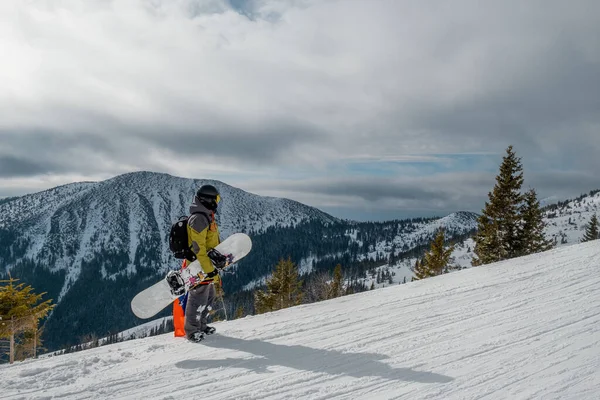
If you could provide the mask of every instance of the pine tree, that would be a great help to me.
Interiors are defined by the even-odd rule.
[[[542,213],[535,189],[530,189],[524,196],[524,202],[521,213],[523,223],[521,237],[521,248],[520,255],[527,255],[550,250],[553,246],[552,242],[546,239],[544,233],[545,225]]]
[[[420,280],[433,276],[425,261],[426,260],[421,259],[421,260],[417,259],[415,263],[414,270],[414,276],[412,280]]]
[[[586,242],[598,239],[600,238],[599,231],[599,225],[598,221],[597,216],[596,214],[593,214],[589,222],[586,226],[586,231],[581,241],[582,242]]]
[[[240,305],[236,310],[235,317],[235,319],[242,318],[244,317],[245,313],[244,307]]]
[[[288,260],[281,259],[277,265],[271,278],[266,281],[267,290],[263,291],[259,290],[255,292],[255,309],[258,314],[277,310],[301,304],[303,298],[303,294],[301,288],[302,282],[298,280],[298,273],[296,265],[288,257]]]
[[[329,287],[329,291],[328,296],[329,299],[338,297],[342,296],[344,292],[342,268],[340,264],[337,264],[334,271],[333,279]]]
[[[478,231],[475,237],[475,256],[472,264],[475,266],[494,262],[515,257],[523,247],[520,229],[520,219],[519,210],[524,196],[519,192],[523,182],[522,164],[520,158],[516,157],[512,146],[508,146],[492,192],[488,193],[489,200],[486,204],[478,221]]]
[[[47,316],[55,305],[51,305],[52,300],[48,300],[41,302],[41,298],[47,293],[35,294],[33,288],[22,283],[15,285],[16,279],[10,278],[6,281],[0,281],[3,285],[0,288],[0,338],[8,338],[10,343],[9,358],[11,365],[15,360],[15,350],[16,340],[19,336],[26,340],[30,338],[31,353],[35,358],[37,351],[37,347],[39,343],[38,337],[39,333],[38,326],[39,320]]]
[[[448,248],[444,248],[445,242],[445,234],[443,229],[439,229],[432,243],[429,251],[425,253],[425,260],[430,276],[435,276],[443,274],[447,270],[454,247],[455,246],[449,246]]]
[[[392,243],[390,254],[388,260],[388,265],[392,266],[396,264],[397,260],[396,255],[396,247],[394,243]]]

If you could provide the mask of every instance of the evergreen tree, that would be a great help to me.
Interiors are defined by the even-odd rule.
[[[421,280],[434,275],[433,274],[428,267],[425,261],[426,260],[421,259],[421,260],[417,259],[415,263],[414,270],[414,276],[412,279],[413,281],[417,280]]]
[[[51,299],[41,302],[41,298],[47,293],[35,294],[31,286],[25,286],[23,283],[15,285],[16,279],[10,278],[6,281],[0,281],[3,285],[0,288],[0,338],[8,338],[10,343],[9,360],[11,364],[15,361],[15,348],[16,340],[20,337],[26,341],[28,340],[32,349],[31,353],[35,358],[37,351],[37,347],[39,343],[38,337],[39,333],[38,326],[39,320],[47,316],[54,306]],[[21,352],[22,356],[30,352]]]
[[[273,311],[301,304],[303,298],[303,294],[301,290],[302,282],[298,280],[298,272],[296,266],[289,257],[287,261],[282,259],[276,266],[272,277],[266,281],[267,290],[263,291],[259,290],[255,292],[255,309],[258,314]]]
[[[334,270],[333,280],[330,285],[329,288],[328,298],[330,299],[342,296],[344,292],[344,287],[342,269],[341,265],[337,264]]]
[[[244,317],[245,313],[244,307],[241,304],[236,310],[235,315],[235,319],[242,318]]]
[[[589,222],[586,226],[586,231],[581,241],[582,242],[586,242],[598,239],[600,238],[599,231],[599,225],[598,221],[597,216],[596,214],[593,214]]]
[[[388,260],[388,265],[392,266],[396,264],[397,260],[396,254],[396,247],[394,243],[392,243],[390,254]]]
[[[550,250],[553,246],[552,242],[546,239],[544,233],[545,225],[542,213],[535,189],[531,189],[524,195],[524,203],[522,207],[522,234],[520,255],[527,255]]]
[[[486,204],[478,221],[478,231],[475,237],[475,246],[473,264],[475,266],[494,262],[515,257],[523,247],[520,229],[520,208],[523,198],[520,189],[523,183],[523,177],[521,160],[515,154],[512,146],[508,146],[492,192],[488,193],[489,200]]]
[[[445,234],[443,229],[439,229],[432,243],[429,251],[425,253],[425,260],[430,276],[435,276],[443,274],[448,268],[451,256],[455,246],[449,246],[448,248],[444,248],[445,242]]]

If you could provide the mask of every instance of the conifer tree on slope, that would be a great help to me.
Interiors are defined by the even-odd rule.
[[[593,214],[589,222],[586,226],[586,231],[581,241],[582,242],[586,242],[600,238],[599,229],[599,225],[598,220],[596,214]]]
[[[489,201],[485,203],[485,207],[478,221],[478,232],[475,237],[475,256],[472,263],[475,266],[499,261],[517,256],[523,246],[521,242],[519,209],[523,199],[520,189],[523,183],[523,176],[521,160],[515,154],[512,146],[508,146],[492,192],[488,194]]]
[[[333,279],[329,287],[328,299],[330,299],[342,296],[344,293],[344,284],[343,279],[342,268],[340,264],[337,264],[334,271]]]
[[[455,246],[449,246],[448,248],[444,248],[445,242],[445,234],[443,229],[439,229],[429,251],[425,253],[425,262],[428,268],[430,276],[436,276],[447,272],[451,256]]]
[[[424,279],[434,275],[430,272],[430,271],[424,260],[422,258],[421,260],[417,259],[415,263],[414,270],[413,269],[414,275],[412,281]]]
[[[521,213],[522,217],[522,226],[521,255],[527,255],[550,250],[553,246],[552,242],[546,239],[544,234],[545,224],[540,206],[535,189],[530,189],[524,196],[524,202]]]
[[[412,279],[413,281],[435,276],[440,275],[448,271],[449,264],[454,247],[453,245],[447,248],[444,247],[445,239],[445,234],[443,229],[440,229],[436,235],[431,245],[430,250],[426,252],[422,260],[417,259],[414,268],[414,275]]]
[[[298,273],[297,268],[290,258],[286,260],[281,259],[276,266],[272,277],[266,281],[267,290],[263,291],[259,290],[255,292],[255,309],[258,314],[281,309],[301,304],[303,298],[303,294],[301,288],[302,282],[298,280]]]

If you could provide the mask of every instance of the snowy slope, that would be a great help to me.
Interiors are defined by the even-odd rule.
[[[564,202],[548,207],[544,214],[545,220],[547,224],[546,236],[556,241],[558,245],[579,243],[585,232],[585,225],[588,224],[593,214],[600,216],[600,191],[592,191],[591,193],[581,196],[576,199]]]
[[[396,256],[407,250],[420,246],[429,245],[440,228],[444,229],[447,240],[459,235],[465,235],[477,229],[477,214],[470,212],[456,212],[444,217],[412,224],[412,229],[400,229],[397,235],[390,241],[378,241],[372,251],[361,257],[374,259],[378,257],[388,259],[393,252]],[[367,287],[382,288],[392,285],[410,282],[414,274],[413,270],[416,260],[416,256],[386,263],[372,270],[368,276],[360,280]],[[451,265],[463,268],[470,267],[472,254],[468,252],[469,246],[473,249],[473,239],[468,239],[457,244],[451,261]],[[386,279],[377,279],[377,274],[385,274]],[[349,236],[355,235],[355,232],[350,232]]]
[[[388,257],[394,248],[396,256],[403,250],[408,250],[420,245],[428,244],[432,241],[436,234],[438,229],[443,228],[446,233],[446,237],[465,234],[477,228],[477,214],[469,212],[456,212],[444,217],[411,224],[411,229],[402,229],[398,228],[398,232],[391,241],[381,241],[376,243],[370,253],[364,256],[366,258],[370,257],[374,258],[377,256]],[[355,235],[355,232],[350,232],[349,236]]]
[[[196,398],[225,399],[508,399],[597,399],[600,392],[600,269],[600,241],[571,246],[566,246],[544,253],[410,283],[262,315],[216,324],[219,333],[201,344],[192,344],[170,334],[120,343],[77,353],[0,367],[0,392],[4,399],[62,398],[67,399],[141,398],[164,399]]]

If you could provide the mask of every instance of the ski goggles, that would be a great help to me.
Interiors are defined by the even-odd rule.
[[[217,195],[215,200],[217,204],[219,204],[221,200],[221,199],[220,195]]]

